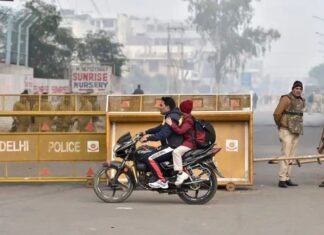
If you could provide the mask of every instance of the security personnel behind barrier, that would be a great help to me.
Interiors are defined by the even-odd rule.
[[[88,99],[92,106],[92,111],[100,111],[101,109],[100,104],[99,104],[97,96],[93,95],[90,95],[88,98]],[[100,120],[99,116],[92,116],[92,122],[95,130],[97,131],[98,129],[98,124]]]
[[[72,118],[73,123],[77,122],[77,129],[82,132],[93,132],[94,130],[94,129],[91,116],[77,116]],[[92,111],[92,105],[89,101],[87,96],[84,95],[80,97],[80,106],[78,111]]]
[[[36,132],[47,132],[52,131],[53,117],[49,116],[35,116],[35,121],[33,130]],[[41,102],[39,105],[39,99],[37,99],[35,104],[33,107],[33,111],[53,111],[53,107],[51,103],[48,101],[48,97],[47,93],[43,93],[41,96]]]
[[[31,124],[31,117],[29,116],[17,116],[13,117],[14,121],[13,120],[13,125],[11,129],[12,132],[27,132]],[[22,95],[20,96],[20,100],[15,103],[13,107],[13,111],[30,111],[31,109],[30,102],[29,104],[27,93],[28,95],[28,91],[26,90],[25,90],[21,93]]]
[[[69,132],[71,127],[73,123],[72,120],[72,116],[68,116],[62,115],[63,116],[58,116],[55,118],[56,130],[56,131],[61,132]],[[75,107],[71,101],[72,97],[68,95],[66,95],[62,98],[64,99],[57,105],[56,110],[57,111],[74,111],[75,109]]]

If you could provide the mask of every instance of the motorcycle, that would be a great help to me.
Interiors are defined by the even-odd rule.
[[[137,133],[133,139],[129,132],[120,137],[113,148],[113,152],[116,157],[121,159],[121,161],[113,161],[105,162],[101,168],[96,173],[93,179],[94,193],[103,201],[109,203],[117,203],[122,202],[130,196],[137,185],[143,189],[151,191],[156,191],[160,193],[177,194],[185,202],[189,204],[205,204],[213,198],[217,189],[217,176],[223,177],[214,162],[213,157],[222,149],[218,148],[213,144],[204,149],[196,149],[188,151],[183,157],[183,164],[184,170],[190,177],[179,186],[174,185],[177,175],[173,170],[173,165],[171,161],[160,162],[159,165],[164,175],[169,182],[169,188],[165,189],[157,188],[152,188],[149,186],[150,178],[154,175],[148,170],[146,165],[142,158],[157,148],[145,144],[135,148],[142,135]]]

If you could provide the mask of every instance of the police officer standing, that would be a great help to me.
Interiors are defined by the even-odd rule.
[[[47,132],[52,131],[52,127],[53,117],[49,116],[36,116],[35,119],[34,128],[33,128],[35,132]],[[48,98],[49,98],[47,93],[43,93],[40,98],[40,103],[39,104],[39,99],[37,99],[34,105],[32,110],[35,111],[52,111],[54,110],[53,107]]]
[[[61,116],[56,117],[55,121],[56,125],[56,131],[61,132],[69,132],[70,130],[70,128],[73,123],[72,122],[72,116],[65,116],[61,115]],[[74,107],[72,100],[71,102],[72,96],[68,95],[66,95],[62,98],[64,99],[58,105],[56,108],[56,111],[75,111],[75,105]]]
[[[137,87],[133,92],[133,94],[144,94],[144,92],[141,88],[141,85],[139,84],[138,83]]]
[[[17,116],[13,117],[14,121],[13,123],[14,127],[13,129],[12,127],[12,131],[19,132],[27,132],[29,129],[31,122],[31,117],[29,116],[24,116]],[[21,93],[22,95],[20,96],[20,100],[15,103],[13,107],[13,111],[30,111],[31,109],[30,104],[28,100],[28,92],[29,91],[25,90]]]
[[[87,116],[77,116],[72,118],[72,123],[77,122],[78,124],[78,130],[82,132],[93,132],[94,130],[94,129],[91,116],[85,115]],[[89,102],[88,97],[89,96],[83,95],[81,96],[80,97],[80,106],[78,110],[79,111],[92,111],[92,104]]]
[[[303,112],[305,105],[305,100],[301,96],[303,89],[303,84],[299,81],[295,81],[292,86],[292,90],[289,94],[281,96],[279,103],[275,110],[273,115],[276,124],[279,130],[279,138],[282,145],[282,155],[286,157],[294,157],[295,151],[298,143],[299,137],[303,132]],[[284,160],[280,162],[279,177],[279,182],[278,187],[285,188],[289,186],[299,186],[292,182],[290,178],[291,172],[291,164],[292,160]]]

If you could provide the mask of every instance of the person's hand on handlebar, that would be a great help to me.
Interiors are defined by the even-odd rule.
[[[147,142],[147,137],[144,136],[140,138],[142,139],[138,140],[142,143]]]
[[[146,133],[145,129],[144,131],[139,132],[138,134],[140,137],[139,141],[142,143],[147,142],[147,138],[145,137]]]
[[[146,135],[146,131],[145,130],[140,132],[137,134],[142,137]]]

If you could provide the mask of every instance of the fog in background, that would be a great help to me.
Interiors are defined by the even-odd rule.
[[[255,14],[254,21],[255,25],[260,25],[266,28],[272,28],[276,29],[281,33],[281,37],[278,41],[273,43],[272,50],[264,56],[264,72],[272,77],[284,77],[303,78],[307,77],[310,68],[324,61],[324,54],[320,54],[320,50],[324,50],[324,46],[319,45],[319,41],[324,41],[324,37],[322,38],[314,33],[319,32],[324,33],[324,22],[312,17],[319,16],[324,18],[324,1],[320,0],[283,0],[262,0],[254,3],[255,9]],[[141,17],[153,17],[166,20],[186,20],[189,16],[187,8],[187,3],[181,0],[93,0],[98,7],[100,15],[96,10],[90,0],[60,0],[55,3],[63,8],[69,8],[77,10],[80,13],[87,13],[96,16],[101,16],[114,17],[120,14],[126,14]]]
[[[321,51],[324,51],[324,46],[319,43],[324,39],[314,32],[320,32],[324,33],[324,21],[314,18],[314,16],[319,16],[324,18],[324,1],[320,0],[314,0],[310,1],[306,0],[264,0],[254,2],[255,11],[254,24],[267,28],[277,29],[281,33],[281,38],[277,41],[273,42],[271,51],[268,51],[265,56],[261,58],[262,62],[262,76],[276,84],[276,81],[284,81],[279,92],[289,91],[293,81],[297,79],[301,80],[305,83],[309,82],[308,75],[309,70],[323,61],[324,55]],[[85,13],[95,17],[115,17],[120,14],[126,14],[131,16],[146,17],[154,17],[163,20],[187,20],[189,15],[187,9],[187,3],[180,0],[85,0],[54,0],[45,2],[53,3],[62,9],[73,9],[78,13]],[[21,0],[16,0],[12,3],[5,3],[1,2],[1,5],[12,6],[17,7],[26,1]],[[274,86],[270,92],[276,92],[277,87]]]

